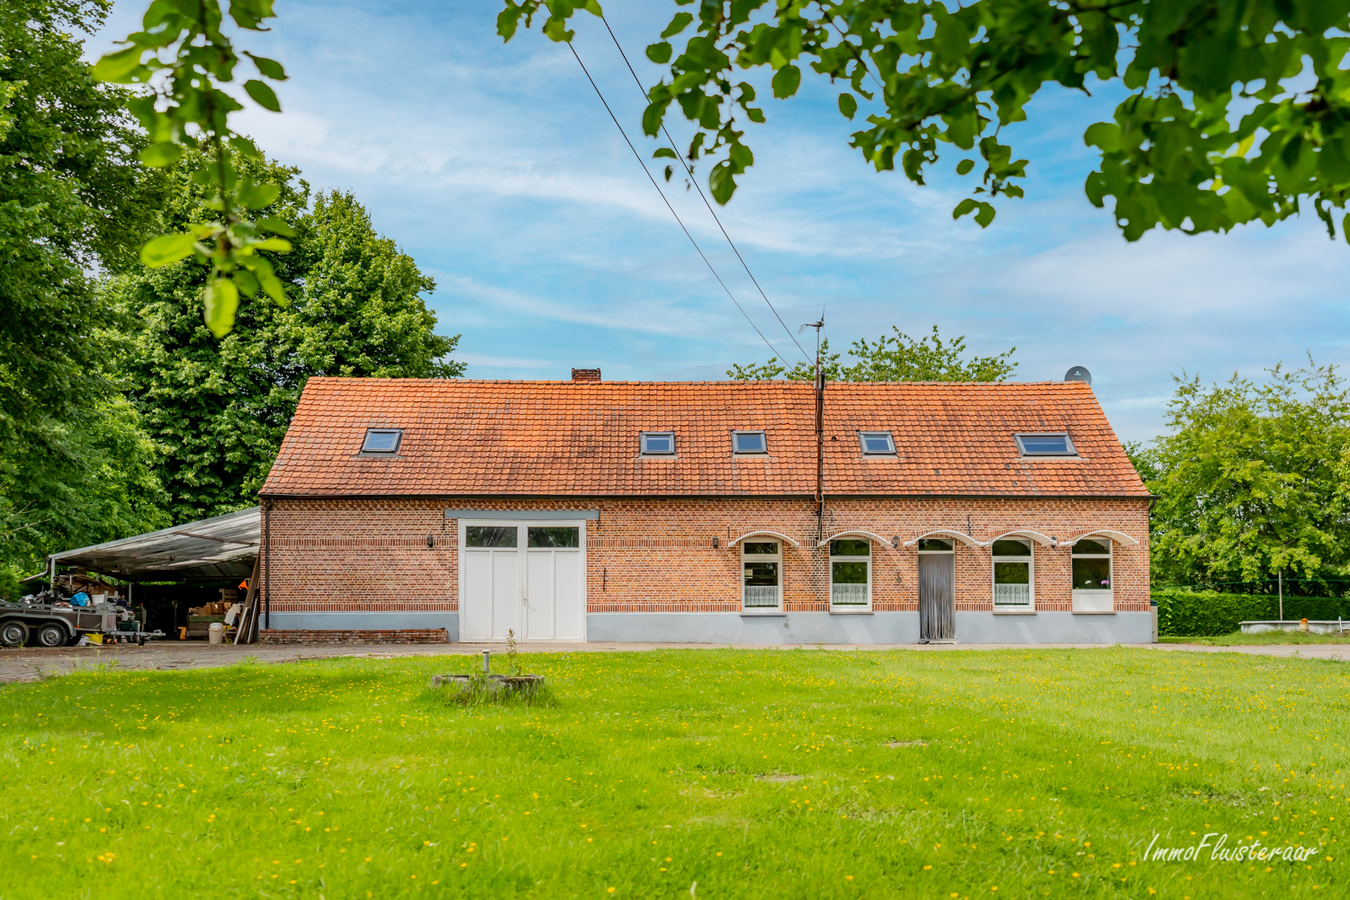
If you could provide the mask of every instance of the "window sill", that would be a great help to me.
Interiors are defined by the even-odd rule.
[[[873,615],[873,610],[869,609],[829,609],[829,615]]]
[[[786,617],[786,612],[778,610],[761,611],[748,611],[744,610],[740,612],[740,617]]]
[[[1006,616],[1010,615],[1015,616],[1036,615],[1038,610],[1032,609],[1006,609],[994,608],[992,611],[995,616]]]
[[[1103,610],[1099,611],[1087,610],[1076,610],[1072,611],[1072,615],[1116,615],[1116,610]]]

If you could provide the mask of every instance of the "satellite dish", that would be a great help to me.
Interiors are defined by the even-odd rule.
[[[1092,381],[1091,374],[1087,368],[1082,366],[1074,366],[1067,371],[1064,377],[1064,381],[1080,381],[1084,382],[1090,386]]]

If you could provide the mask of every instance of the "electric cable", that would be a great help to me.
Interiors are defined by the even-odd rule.
[[[807,361],[811,362],[811,358],[797,340],[795,334],[788,328],[760,285],[728,233],[699,185],[690,168],[671,137],[663,122],[661,127],[662,131],[689,178],[720,230],[766,304]],[[614,43],[645,99],[647,94],[606,18],[601,14],[602,20]]]
[[[598,86],[581,60],[572,42],[568,40],[567,45],[619,131],[640,165],[672,215],[729,298],[751,326],[778,359],[782,357],[736,299],[690,233],[651,174],[641,156],[625,132],[603,95]]]

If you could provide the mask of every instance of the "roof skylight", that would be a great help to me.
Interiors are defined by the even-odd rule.
[[[858,434],[862,449],[863,455],[895,455],[896,451],[891,431],[883,432],[859,432]]]
[[[402,429],[373,429],[367,429],[361,450],[362,453],[386,454],[394,454],[398,452],[401,443]]]
[[[641,437],[641,454],[648,456],[664,456],[675,455],[675,436],[673,432],[642,432]]]
[[[1078,456],[1070,438],[1066,433],[1048,433],[1044,434],[1018,434],[1014,436],[1023,457]]]
[[[733,454],[767,454],[766,432],[762,431],[737,431],[732,433]]]

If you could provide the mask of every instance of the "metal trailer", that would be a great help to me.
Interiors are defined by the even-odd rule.
[[[73,607],[67,603],[45,602],[46,598],[38,596],[33,603],[27,600],[16,603],[0,601],[0,645],[11,647],[28,645],[51,648],[76,644],[82,635],[100,635],[106,643],[135,643],[143,645],[147,639],[164,638],[163,631],[145,632],[127,609],[106,603],[90,607]],[[134,623],[133,628],[126,628],[124,623]]]

